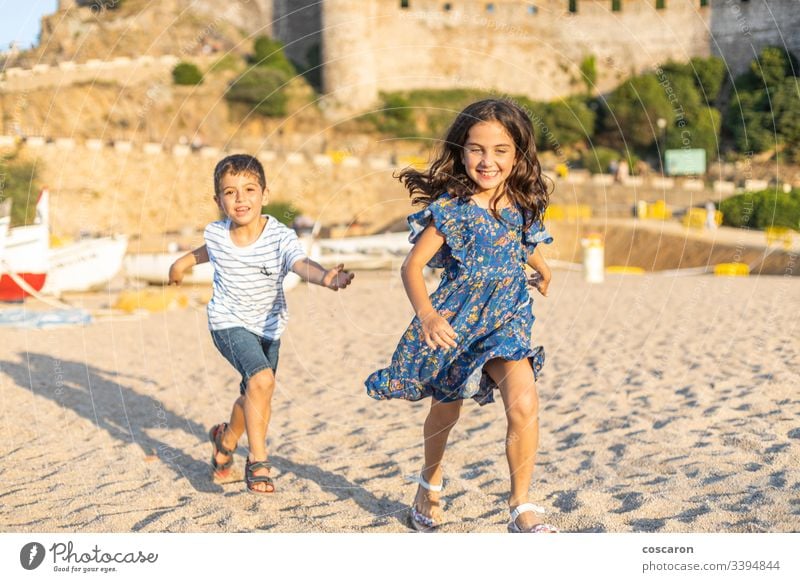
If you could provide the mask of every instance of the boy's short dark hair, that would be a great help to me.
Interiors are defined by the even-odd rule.
[[[243,154],[236,154],[225,157],[217,164],[214,171],[214,189],[217,196],[221,195],[221,185],[223,177],[227,174],[238,175],[245,173],[250,174],[256,177],[262,190],[266,188],[266,181],[264,169],[260,161],[251,155]]]

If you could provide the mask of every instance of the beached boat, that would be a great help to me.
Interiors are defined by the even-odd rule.
[[[128,242],[127,236],[120,236],[82,239],[76,242],[56,247],[51,247],[49,251],[49,270],[42,292],[46,294],[60,295],[66,292],[82,292],[99,288],[108,282],[120,271]]]
[[[35,291],[39,291],[43,288],[49,268],[49,192],[44,188],[39,195],[36,208],[36,218],[34,224],[9,229],[4,239],[3,253],[0,257],[0,301],[19,301],[28,296],[28,292],[22,289],[8,273],[13,273]]]
[[[409,232],[400,232],[366,236],[326,239],[318,240],[319,256],[318,260],[326,266],[343,263],[348,270],[364,270],[394,268],[398,262],[403,260],[412,247],[408,240]]]
[[[127,278],[154,285],[168,284],[169,268],[176,260],[185,255],[186,251],[177,252],[155,253],[145,253],[131,254],[124,257],[123,264],[124,273]],[[183,284],[193,284],[197,285],[210,284],[213,280],[213,268],[209,262],[195,266],[185,273]]]

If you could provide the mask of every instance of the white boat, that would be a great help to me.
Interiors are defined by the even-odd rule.
[[[73,243],[58,247],[51,247],[49,251],[49,269],[42,293],[60,296],[65,292],[81,292],[96,289],[107,283],[120,271],[128,242],[127,236],[119,236],[83,239]]]
[[[10,222],[10,207],[11,201],[9,200],[0,203],[0,261],[2,261],[6,238]]]
[[[49,267],[49,194],[47,189],[43,189],[40,193],[37,201],[35,222],[31,225],[9,228],[4,240],[5,244],[0,262],[0,301],[20,301],[28,295],[8,274],[13,273],[36,291],[40,291],[44,285]]]
[[[186,254],[186,250],[177,252],[132,254],[124,257],[123,266],[125,276],[131,279],[155,285],[168,284],[169,267],[178,259]],[[191,284],[200,285],[212,283],[214,272],[210,262],[195,266],[185,273],[183,284]]]
[[[395,268],[398,261],[402,261],[412,247],[408,240],[409,232],[401,232],[367,236],[325,239],[318,240],[319,256],[318,260],[327,266],[343,263],[348,270],[359,269],[365,270]]]

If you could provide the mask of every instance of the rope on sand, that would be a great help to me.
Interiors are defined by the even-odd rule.
[[[14,272],[4,260],[0,259],[0,264],[3,268],[5,273],[24,291],[39,301],[56,309],[75,309],[75,307],[59,300],[55,298],[49,297],[41,293],[27,283],[24,279]],[[112,311],[107,309],[84,309],[94,317],[101,319],[106,318],[117,320],[138,320],[142,319],[142,314],[122,315],[118,315]]]

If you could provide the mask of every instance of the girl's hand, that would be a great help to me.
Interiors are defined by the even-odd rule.
[[[536,288],[540,293],[542,295],[546,297],[550,281],[552,277],[550,271],[543,273],[535,271],[532,276],[528,279],[528,283]]]
[[[326,287],[332,290],[337,291],[348,286],[354,277],[354,274],[344,270],[344,265],[341,264],[333,268],[326,270],[322,282],[322,286]]]
[[[446,350],[452,347],[457,347],[456,339],[457,335],[445,318],[440,315],[435,311],[433,311],[421,318],[422,328],[425,342],[431,349],[435,349],[440,346]]]

